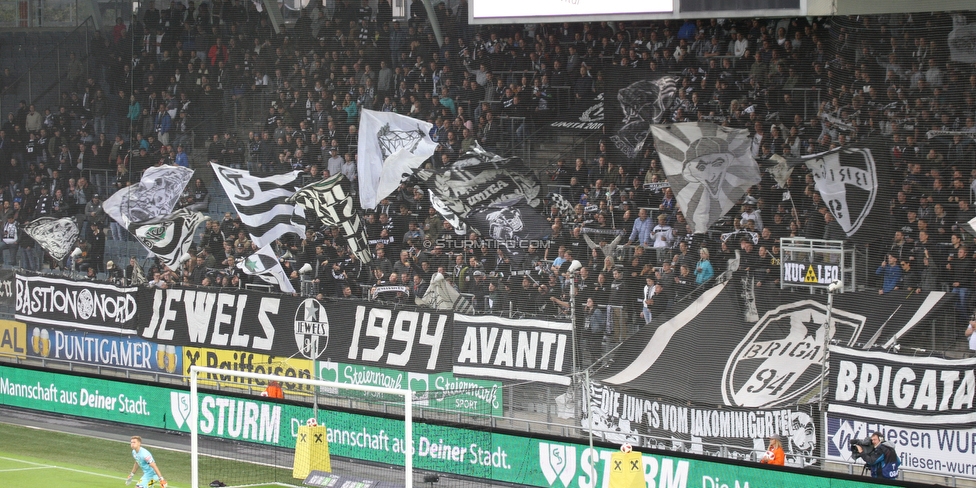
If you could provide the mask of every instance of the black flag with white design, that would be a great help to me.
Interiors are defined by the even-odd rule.
[[[509,200],[522,196],[530,207],[537,208],[542,204],[541,184],[535,174],[519,158],[503,158],[488,152],[477,146],[449,168],[436,170],[428,169],[419,170],[415,175],[444,205],[437,210],[446,218],[451,214],[462,217],[478,206]]]
[[[356,210],[353,198],[345,193],[341,184],[345,177],[340,173],[325,180],[321,180],[303,187],[288,199],[305,208],[306,212],[310,212],[318,217],[327,225],[340,227],[352,253],[363,263],[369,263],[371,259],[371,253],[368,245],[365,227],[362,222],[359,214]]]
[[[816,187],[825,205],[850,240],[857,243],[866,243],[886,234],[891,225],[888,204],[891,199],[891,188],[889,172],[890,165],[885,159],[888,152],[866,145],[852,145],[804,157],[804,161],[813,176]]]
[[[605,107],[606,124],[616,132],[610,138],[616,147],[628,158],[632,159],[642,155],[644,150],[650,143],[649,137],[652,124],[663,123],[671,119],[669,110],[677,93],[679,85],[677,77],[665,76],[655,79],[641,79],[620,87],[619,90],[608,89],[606,93],[616,93],[615,99],[607,100]],[[633,80],[629,75],[634,71],[629,68],[618,69],[608,78],[608,84],[615,87]]]
[[[465,217],[465,221],[478,231],[483,238],[491,239],[511,250],[529,247],[521,244],[525,241],[540,240],[550,236],[550,226],[542,214],[528,205],[523,196],[518,198],[477,207],[469,212]]]
[[[158,257],[163,264],[170,267],[175,267],[180,257],[187,252],[193,241],[195,232],[199,224],[210,218],[200,212],[187,208],[182,208],[165,217],[142,223],[134,223],[129,226],[129,231],[136,236],[146,249]]]

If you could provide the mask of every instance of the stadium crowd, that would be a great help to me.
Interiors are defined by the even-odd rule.
[[[445,42],[439,46],[421,2],[414,0],[408,19],[394,20],[389,1],[336,1],[334,11],[311,5],[285,33],[277,34],[253,2],[218,1],[161,6],[147,2],[135,21],[95,35],[87,73],[73,57],[60,106],[39,108],[24,102],[0,128],[4,262],[39,271],[44,253],[17,228],[39,216],[79,216],[86,253],[79,261],[101,272],[105,239],[127,239],[127,232],[107,220],[100,202],[154,164],[191,165],[191,157],[266,174],[300,169],[312,180],[343,173],[355,191],[359,113],[364,109],[396,112],[432,122],[438,149],[431,165],[447,166],[476,143],[499,154],[524,141],[551,137],[550,123],[607,90],[610,76],[634,80],[678,76],[678,93],[664,111],[665,121],[709,121],[750,131],[752,155],[765,167],[770,157],[812,154],[871,139],[881,140],[897,194],[889,205],[890,231],[873,239],[871,259],[879,262],[878,290],[952,288],[960,298],[960,314],[968,314],[974,279],[972,240],[960,226],[973,218],[971,184],[976,176],[976,66],[951,61],[946,41],[953,17],[944,13],[860,17],[568,23],[560,25],[468,25],[467,0],[441,2],[434,9]],[[366,213],[366,229],[375,259],[364,267],[331,228],[315,228],[280,245],[284,269],[301,288],[301,266],[311,264],[312,293],[337,297],[369,295],[372,287],[387,285],[380,299],[403,300],[423,295],[437,270],[485,313],[559,314],[568,309],[567,267],[580,260],[579,304],[598,332],[621,334],[619,324],[650,321],[723,271],[736,250],[743,252],[740,269],[756,278],[756,287],[777,285],[780,237],[845,238],[815,188],[812,175],[800,166],[782,188],[768,174],[711,233],[691,235],[671,190],[658,184],[668,180],[651,144],[629,159],[608,140],[615,121],[609,121],[596,155],[562,158],[547,167],[542,177],[577,209],[575,218],[545,206],[553,234],[548,242],[518,254],[506,253],[475,237],[465,242],[432,207],[425,191],[408,180],[397,193]],[[256,249],[237,218],[230,214],[209,222],[184,271],[153,267],[145,277],[152,286],[241,286],[233,264]],[[183,204],[209,201],[205,182],[198,180],[188,188]],[[119,280],[123,270],[113,264],[108,276]],[[607,309],[619,319],[601,323]],[[929,131],[953,132],[928,138]]]

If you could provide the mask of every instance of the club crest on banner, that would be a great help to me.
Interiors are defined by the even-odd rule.
[[[170,394],[171,411],[172,417],[176,423],[178,428],[183,428],[184,424],[189,425],[188,421],[191,413],[191,398],[189,393],[184,392],[172,391]]]
[[[806,165],[812,172],[815,184],[825,204],[848,237],[856,234],[872,211],[878,196],[879,186],[878,170],[871,150],[866,148],[844,148],[811,156],[806,161]]]
[[[767,312],[737,346],[725,365],[722,378],[722,396],[727,405],[746,407],[768,408],[792,404],[811,392],[819,384],[824,356],[826,305],[810,300],[806,300],[783,305]],[[831,312],[831,340],[841,344],[852,344],[856,342],[866,322],[867,317],[835,308]]]
[[[324,353],[328,346],[330,325],[328,315],[324,305],[317,300],[309,298],[305,300],[297,307],[294,325],[294,331],[297,344],[302,355],[311,360],[317,359]]]
[[[565,487],[569,487],[576,473],[576,447],[564,445],[539,442],[539,456],[540,468],[548,483],[552,486],[556,486],[555,483],[557,479],[561,481]]]

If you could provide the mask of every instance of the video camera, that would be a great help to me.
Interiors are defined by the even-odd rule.
[[[853,438],[849,440],[849,447],[851,451],[851,456],[855,461],[859,458],[872,452],[874,448],[870,438],[859,439]],[[857,446],[862,446],[862,451],[857,450]]]

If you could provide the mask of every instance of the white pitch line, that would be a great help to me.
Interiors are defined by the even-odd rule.
[[[23,471],[33,470],[48,469],[54,468],[54,466],[38,466],[36,467],[20,468],[4,469],[0,469],[0,473],[12,472]]]
[[[125,480],[125,478],[109,475],[70,468],[65,467],[34,462],[18,459],[4,457],[0,456],[0,460],[14,461],[37,466],[35,469],[48,468],[65,470],[78,473],[91,475],[120,480]]]

